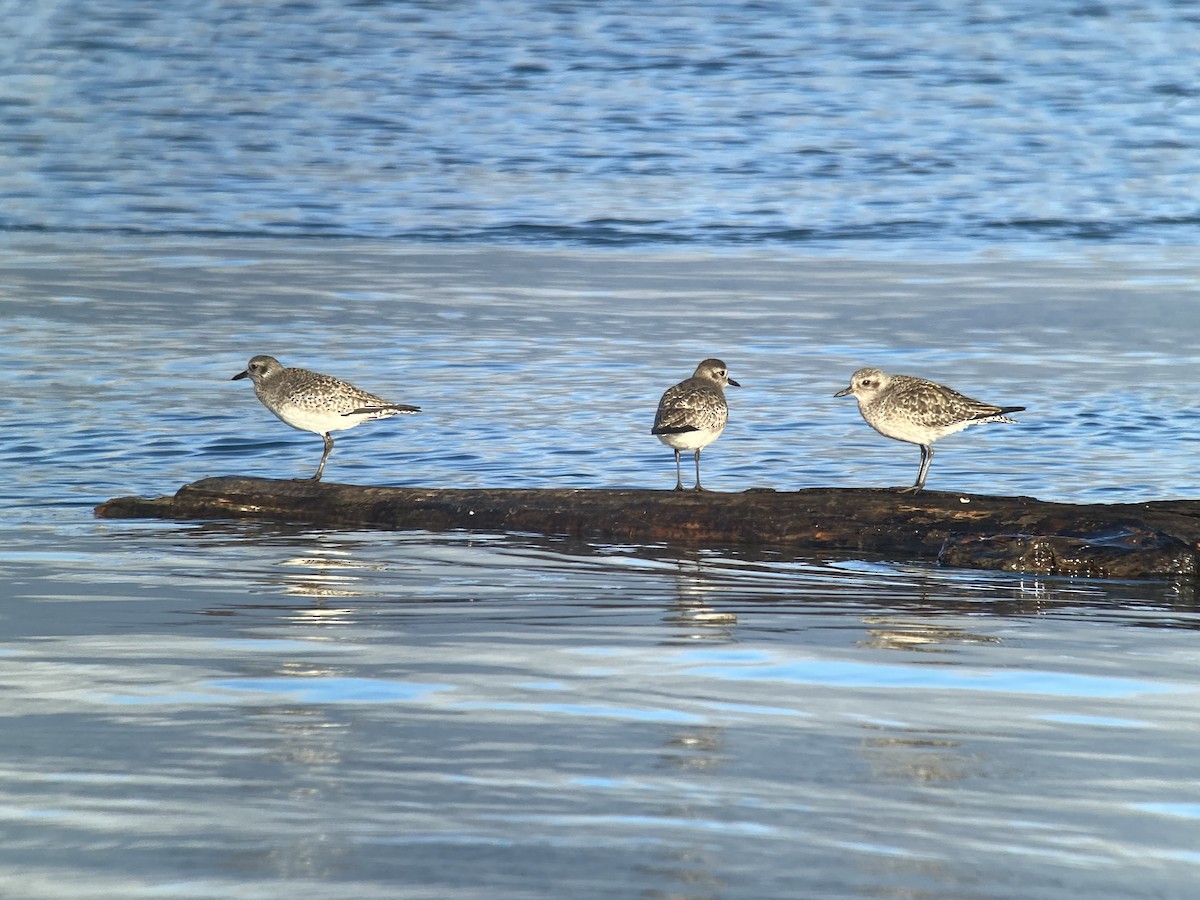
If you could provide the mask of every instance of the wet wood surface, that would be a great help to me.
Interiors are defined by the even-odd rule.
[[[182,520],[247,519],[359,528],[508,531],[630,543],[663,542],[710,546],[757,545],[786,548],[795,552],[864,551],[894,559],[935,559],[946,565],[1040,574],[1116,578],[1196,578],[1200,540],[1200,501],[1178,500],[1122,504],[1068,504],[1023,497],[1000,497],[929,491],[914,495],[885,490],[812,488],[793,492],[753,490],[742,493],[638,490],[472,489],[395,488],[222,476],[184,485],[172,497],[119,497],[97,506],[96,515],[107,518],[161,518]]]

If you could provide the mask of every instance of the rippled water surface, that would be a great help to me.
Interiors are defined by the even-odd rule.
[[[325,477],[368,484],[670,487],[671,454],[647,433],[659,393],[710,352],[724,355],[738,381],[728,432],[705,453],[706,484],[715,489],[906,483],[916,470],[916,450],[875,436],[834,393],[860,363],[941,377],[972,393],[1028,406],[1020,425],[979,428],[940,443],[929,487],[1094,501],[1194,495],[1195,408],[1179,381],[1194,365],[1196,259],[1186,251],[1125,250],[1064,262],[1005,257],[952,260],[427,247],[236,240],[8,238],[0,259],[3,502],[0,775],[0,884],[18,897],[820,897],[1188,897],[1200,871],[1194,584],[1051,580],[957,571],[899,560],[794,557],[782,548],[591,546],[526,535],[355,532],[261,524],[99,521],[90,510],[111,495],[163,493],[208,474],[308,475],[321,441],[276,422],[233,375],[258,351],[339,374],[424,412],[343,433]]]
[[[1200,123],[1195,51],[1200,39],[1200,11],[1187,0],[1049,4],[1037,0],[973,3],[944,0],[650,4],[620,0],[598,4],[508,0],[468,3],[301,2],[274,4],[64,0],[8,5],[1,37],[0,227],[23,229],[100,229],[149,233],[273,234],[601,243],[826,242],[866,240],[973,247],[995,242],[1057,240],[1194,243],[1198,224],[1196,139]]]
[[[6,688],[0,792],[6,838],[0,871],[14,896],[344,897],[725,896],[1067,896],[1186,896],[1196,872],[1194,612],[1164,587],[1051,584],[843,561],[789,562],[737,553],[613,547],[598,550],[494,537],[327,533],[266,527],[115,524],[91,527],[64,551],[22,544],[5,551],[5,569],[20,594],[8,603],[0,668]]]

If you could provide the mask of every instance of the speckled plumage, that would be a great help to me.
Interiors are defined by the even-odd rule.
[[[1022,411],[1024,407],[1015,406],[1003,407],[977,401],[952,389],[925,379],[904,375],[889,375],[875,368],[862,368],[854,373],[849,387],[837,392],[836,397],[854,395],[863,419],[876,431],[890,438],[919,445],[921,449],[921,464],[916,482],[904,491],[916,492],[922,489],[933,457],[933,441],[983,422],[998,422],[1015,423],[1006,413]]]
[[[718,359],[711,358],[700,362],[692,376],[667,390],[660,400],[651,433],[673,449],[677,468],[677,484],[674,490],[683,490],[680,463],[680,450],[694,451],[696,470],[696,482],[694,490],[701,491],[699,458],[701,450],[720,436],[728,422],[728,408],[723,389],[725,385],[741,386],[729,377],[726,364]]]
[[[233,380],[251,378],[256,395],[263,405],[281,420],[292,427],[322,435],[325,447],[319,466],[310,480],[319,480],[334,443],[330,432],[354,427],[366,421],[419,412],[419,408],[390,402],[334,377],[299,368],[287,368],[271,356],[259,355],[252,358],[243,372],[233,376]]]

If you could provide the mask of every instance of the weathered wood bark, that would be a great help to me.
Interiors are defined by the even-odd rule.
[[[749,491],[741,494],[630,490],[435,489],[368,487],[328,483],[228,477],[205,479],[182,487],[173,497],[112,499],[96,508],[97,515],[110,518],[231,519],[245,518],[318,524],[436,530],[459,529],[518,531],[628,542],[648,541],[772,545],[799,551],[867,551],[901,559],[932,558],[947,565],[1045,574],[1117,578],[1196,578],[1200,536],[1200,501],[1180,500],[1130,504],[1081,505],[1038,501],[1028,497],[996,497],[939,492],[904,495],[892,491],[857,489],[808,489],[795,492]]]

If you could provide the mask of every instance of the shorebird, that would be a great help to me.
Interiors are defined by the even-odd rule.
[[[334,377],[299,368],[284,367],[274,356],[257,355],[250,360],[245,370],[234,376],[232,380],[251,378],[257,396],[264,406],[285,423],[297,429],[321,435],[324,442],[324,451],[315,474],[304,480],[319,481],[334,445],[330,432],[354,427],[366,421],[419,412],[418,407],[390,402]]]
[[[1025,410],[1020,406],[998,406],[977,401],[950,388],[925,379],[904,375],[889,375],[875,368],[861,368],[852,375],[850,386],[836,393],[834,397],[855,396],[862,418],[880,434],[901,441],[919,445],[921,452],[921,462],[916,482],[911,487],[899,488],[901,492],[917,493],[923,488],[934,453],[932,444],[939,439],[979,423],[992,422],[1016,423],[1006,414]]]
[[[692,376],[667,390],[660,400],[651,434],[656,435],[662,443],[673,448],[677,471],[676,491],[684,490],[681,477],[680,452],[684,449],[694,451],[696,474],[695,491],[703,491],[700,480],[700,451],[719,437],[728,422],[728,408],[723,389],[725,385],[740,386],[738,382],[729,378],[726,364],[719,359],[711,358],[700,362]]]

